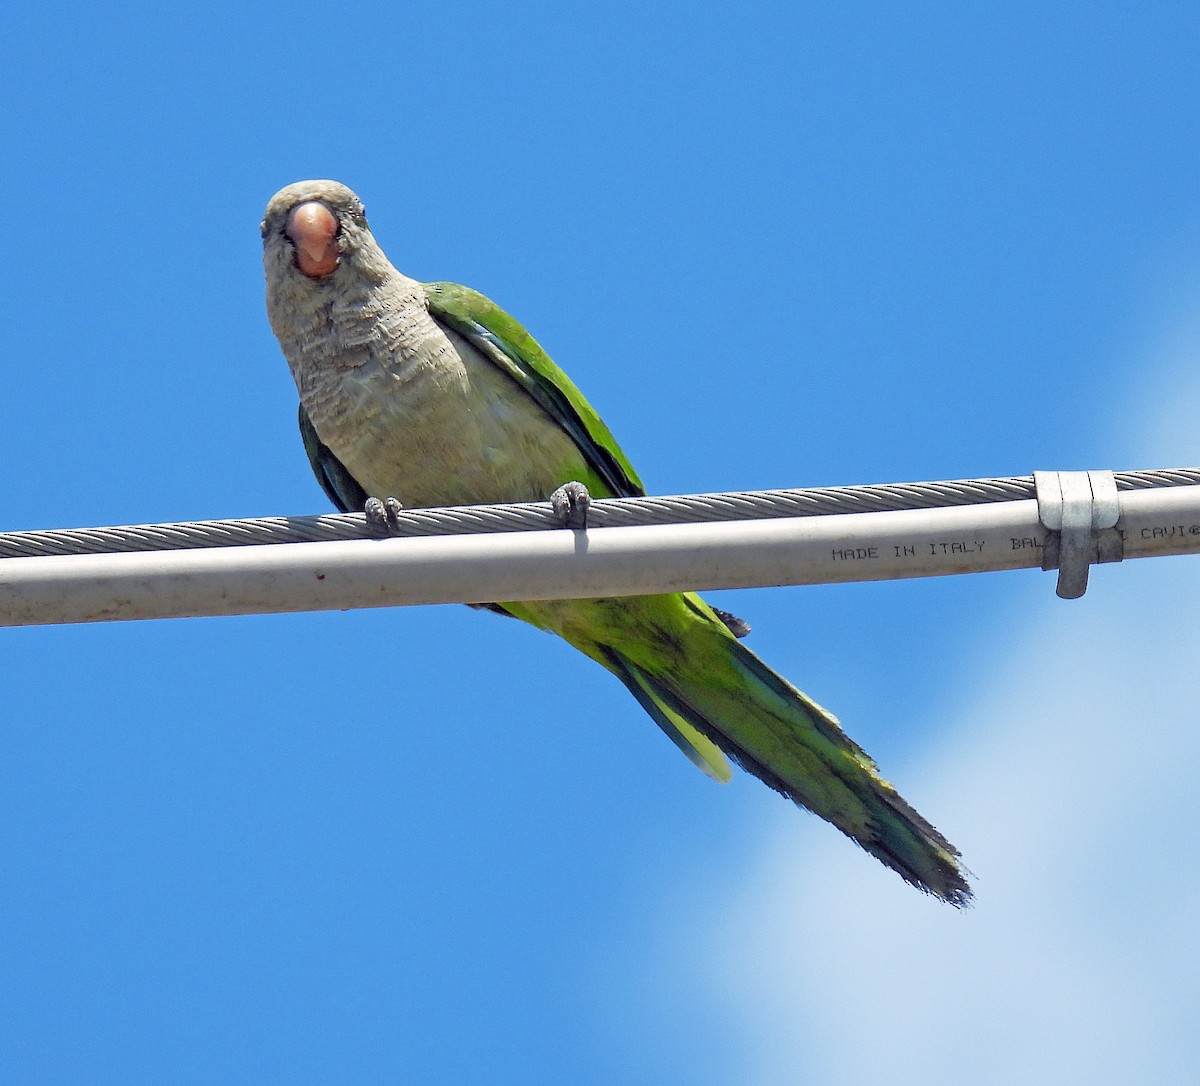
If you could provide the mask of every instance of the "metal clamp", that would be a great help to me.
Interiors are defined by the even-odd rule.
[[[1120,514],[1119,499],[1113,472],[1105,471],[1034,472],[1039,518],[1047,532],[1043,552],[1043,570],[1058,569],[1056,593],[1062,599],[1078,599],[1086,592],[1090,565],[1094,562],[1115,562],[1123,559],[1123,536],[1116,527]]]

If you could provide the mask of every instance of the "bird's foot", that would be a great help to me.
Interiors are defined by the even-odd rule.
[[[401,534],[398,515],[403,509],[402,505],[395,497],[389,497],[384,500],[374,497],[369,497],[365,503],[364,510],[368,526],[380,535],[387,536],[395,536]]]
[[[549,497],[554,512],[565,527],[575,529],[586,529],[588,514],[592,499],[590,493],[585,485],[577,481],[570,481],[557,488]]]
[[[730,613],[714,606],[713,611],[734,636],[739,639],[746,637],[751,631],[752,627],[746,621]]]

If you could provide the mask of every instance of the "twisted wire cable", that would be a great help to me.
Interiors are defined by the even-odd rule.
[[[930,482],[828,487],[595,500],[588,515],[589,528],[797,517],[909,509],[923,509],[1033,499],[1037,496],[1032,476]],[[273,517],[75,529],[0,532],[0,558],[170,550],[378,538],[378,534],[362,513],[291,517]],[[558,529],[562,525],[548,502],[406,510],[398,514],[399,535],[427,536]],[[1119,491],[1200,484],[1200,467],[1114,473]]]

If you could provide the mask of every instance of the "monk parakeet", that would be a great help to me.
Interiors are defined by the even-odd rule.
[[[642,495],[641,480],[599,416],[522,325],[481,294],[457,284],[419,282],[397,271],[376,243],[356,193],[331,180],[292,183],[270,199],[262,225],[269,319],[300,393],[300,428],[312,468],[325,492],[339,509],[381,515],[380,498],[420,507],[553,499],[567,521],[580,521],[589,494],[598,497]],[[774,672],[737,639],[746,627],[691,593],[549,602],[497,601],[491,608],[555,633],[618,677],[663,731],[701,768],[720,781],[730,777],[727,757],[802,807],[818,813],[913,885],[959,906],[971,896],[956,849],[880,776],[868,755],[842,732],[838,720]]]

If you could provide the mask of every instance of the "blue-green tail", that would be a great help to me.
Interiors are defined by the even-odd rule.
[[[691,593],[643,597],[504,603],[495,608],[556,633],[616,674],[660,727],[693,762],[719,781],[730,776],[727,757],[791,800],[826,819],[910,883],[959,907],[972,896],[956,849],[884,780],[867,754],[844,734],[836,718],[786,681],[741,644],[703,599]]]
[[[601,647],[606,663],[677,745],[712,776],[723,776],[703,739],[785,797],[825,818],[910,883],[959,907],[972,896],[956,848],[881,777],[869,756],[843,732],[836,718],[785,680],[726,631],[696,596],[681,597],[691,618],[655,638],[621,639],[623,648]],[[641,601],[626,601],[637,611]]]

